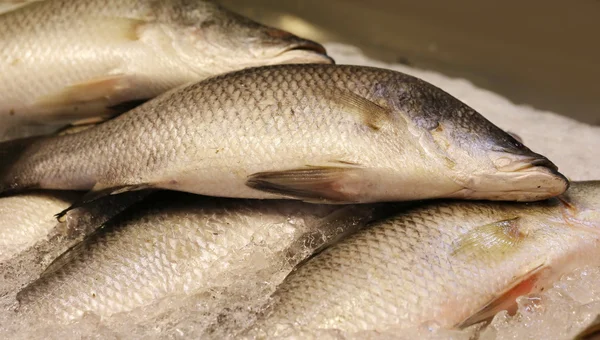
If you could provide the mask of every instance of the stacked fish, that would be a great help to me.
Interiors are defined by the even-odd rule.
[[[50,0],[19,4],[0,15],[2,79],[0,90],[1,139],[0,150],[0,296],[19,300],[14,312],[65,323],[91,313],[103,318],[145,307],[166,297],[195,295],[218,284],[236,286],[245,278],[286,263],[291,271],[253,322],[227,335],[264,338],[330,329],[351,332],[409,327],[433,321],[445,328],[465,327],[488,319],[500,310],[512,308],[518,295],[543,290],[565,272],[600,258],[600,181],[569,183],[552,162],[531,150],[460,101],[435,86],[408,75],[384,69],[334,64],[321,45],[238,16],[209,1],[193,0]]]

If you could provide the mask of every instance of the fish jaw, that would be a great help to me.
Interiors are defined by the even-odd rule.
[[[465,175],[457,181],[465,187],[455,193],[450,197],[465,199],[483,199],[505,201],[518,201],[525,202],[536,201],[558,196],[566,191],[569,187],[569,181],[565,176],[558,172],[557,167],[546,158],[540,155],[536,157],[523,157],[515,154],[503,153],[499,155],[493,154],[497,157],[491,158],[494,168],[486,167],[485,171],[475,172],[469,175]]]
[[[268,49],[263,48],[251,50],[251,54],[258,59],[263,61],[265,65],[286,64],[301,64],[305,63],[328,64],[334,64],[335,62],[327,53],[326,49],[320,44],[310,40],[304,39],[283,31],[275,30],[280,32],[275,35],[284,37],[284,42],[279,44],[281,45],[279,53],[276,49],[272,51]]]

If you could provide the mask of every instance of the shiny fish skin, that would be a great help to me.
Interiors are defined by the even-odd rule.
[[[149,192],[134,192],[105,197],[88,205],[70,211],[65,217],[63,222],[57,222],[54,215],[63,210],[81,197],[82,193],[78,192],[48,192],[46,193],[34,193],[0,198],[0,245],[0,294],[0,298],[6,296],[13,296],[25,286],[38,278],[52,262],[72,247],[78,244],[112,218],[133,204],[149,195]]]
[[[353,206],[314,205],[291,201],[262,201],[215,199],[180,193],[162,193],[108,223],[100,233],[83,243],[52,265],[48,274],[18,294],[20,312],[29,313],[41,318],[56,318],[58,322],[78,319],[86,311],[105,317],[146,305],[169,296],[200,293],[218,287],[236,284],[236,275],[255,275],[259,271],[288,261],[296,263],[313,250],[339,235],[360,227],[373,217],[374,209],[369,205]]]
[[[38,192],[24,194],[8,197],[0,197],[0,262],[17,255],[21,251],[32,245],[38,240],[46,236],[49,231],[57,224],[56,219],[52,216],[65,209],[79,198],[79,194],[68,192]]]
[[[479,198],[497,200],[537,200],[561,194],[569,183],[545,157],[531,151],[467,106],[445,92],[419,79],[397,72],[369,67],[325,65],[278,65],[248,69],[212,78],[168,93],[112,120],[79,133],[39,140],[20,140],[0,146],[0,152],[5,154],[0,170],[0,192],[30,188],[93,189],[95,193],[134,190],[150,187],[185,191],[204,195],[247,198],[292,198],[312,202],[344,203],[407,200],[438,197]]]
[[[443,327],[465,326],[477,321],[483,316],[492,316],[489,310],[483,315],[482,308],[492,301],[502,302],[501,294],[516,284],[515,291],[522,295],[548,287],[560,275],[584,265],[597,265],[600,261],[600,181],[573,183],[571,188],[561,199],[531,204],[468,202],[463,201],[433,203],[405,211],[389,219],[374,223],[316,256],[292,273],[277,290],[272,309],[254,330],[270,339],[277,334],[287,336],[294,330],[314,331],[320,329],[336,329],[350,333],[359,331],[392,328],[414,327],[426,322],[434,321]],[[503,233],[482,227],[493,222],[515,219],[514,228]]]
[[[35,131],[36,125],[69,123],[74,120],[100,116],[106,117],[119,112],[121,104],[154,97],[172,88],[218,74],[253,66],[286,63],[332,63],[321,45],[274,28],[264,26],[227,10],[212,1],[196,0],[77,0],[47,0],[32,3],[0,15],[0,120],[0,140],[15,137],[29,128]]]

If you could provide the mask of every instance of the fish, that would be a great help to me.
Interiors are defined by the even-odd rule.
[[[544,201],[532,203],[461,201],[442,200],[402,210],[385,219],[373,222],[356,233],[324,250],[291,273],[278,288],[272,298],[273,302],[252,331],[260,337],[286,337],[295,330],[311,332],[328,329],[348,333],[383,330],[390,328],[399,330],[434,323],[443,328],[463,328],[487,320],[501,310],[512,310],[518,296],[542,291],[549,288],[560,276],[585,265],[600,264],[600,181],[573,182],[565,195]]]
[[[63,222],[57,222],[54,215],[69,206],[81,196],[82,192],[56,191],[36,192],[0,198],[0,298],[7,296],[11,297],[35,280],[39,278],[48,266],[68,250],[83,241],[113,217],[137,202],[142,200],[153,192],[132,192],[121,195],[109,196],[96,201],[92,204],[69,211],[65,216]]]
[[[85,314],[92,314],[105,318],[138,309],[167,297],[201,295],[224,286],[234,286],[245,280],[253,283],[271,280],[260,273],[284,267],[290,269],[314,250],[358,229],[380,214],[377,205],[344,206],[307,204],[296,201],[274,200],[242,200],[213,198],[178,192],[157,192],[109,221],[93,235],[64,254],[48,267],[42,277],[18,293],[18,313],[61,322],[68,322],[79,319]]]
[[[265,26],[228,10],[213,1],[199,0],[81,0],[76,2],[67,0],[46,0],[42,1],[10,1],[0,13],[0,71],[0,139],[5,140],[45,133],[69,123],[101,121],[131,108],[168,90],[218,74],[253,66],[286,63],[332,63],[323,46],[315,42],[272,27]]]
[[[0,198],[0,261],[3,261],[14,256],[23,250],[35,243],[35,241],[44,236],[56,225],[56,220],[53,216],[71,205],[79,197],[78,193],[63,191],[54,192],[49,191],[45,192],[35,192]]]
[[[534,201],[559,195],[567,189],[568,181],[547,158],[532,151],[463,103],[437,87],[412,76],[385,69],[347,65],[306,64],[261,66],[221,75],[166,93],[111,120],[76,133],[38,139],[21,139],[0,144],[0,194],[30,189],[90,190],[83,201],[87,202],[106,195],[151,188],[173,190],[218,197],[268,199],[293,199],[311,203],[346,204],[443,198]]]

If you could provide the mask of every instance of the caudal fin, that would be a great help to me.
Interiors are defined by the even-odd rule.
[[[26,154],[31,152],[34,147],[41,141],[45,140],[48,137],[34,137],[12,140],[0,143],[0,195],[4,195],[23,190],[37,188],[39,184],[29,180],[25,180],[25,175],[23,171],[23,160]]]

